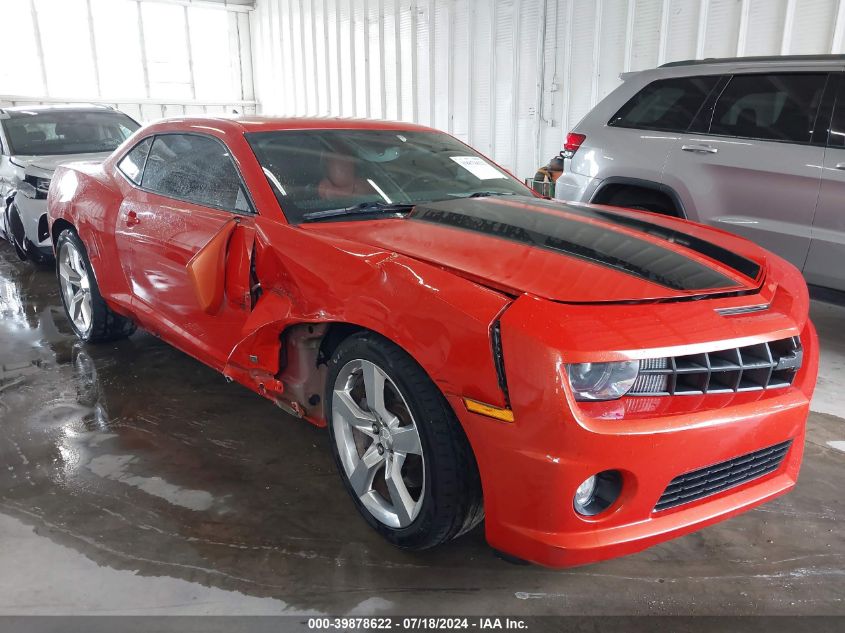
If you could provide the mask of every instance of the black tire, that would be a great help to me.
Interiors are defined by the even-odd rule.
[[[136,330],[135,324],[130,320],[112,311],[102,297],[88,257],[86,248],[76,232],[71,229],[65,229],[60,234],[56,244],[56,253],[59,254],[64,244],[70,243],[79,251],[84,263],[89,283],[92,312],[91,324],[87,331],[81,331],[74,322],[70,315],[64,293],[60,292],[65,313],[72,328],[79,339],[86,343],[98,343],[112,341],[128,337]],[[60,258],[56,257],[56,269],[57,279],[61,285],[59,274]]]
[[[342,480],[355,505],[368,524],[392,544],[403,549],[422,550],[436,546],[462,535],[480,523],[484,518],[482,491],[477,466],[469,443],[457,418],[443,395],[421,367],[403,350],[383,337],[371,332],[362,332],[349,337],[339,345],[329,360],[325,402],[333,455]],[[332,393],[338,374],[347,363],[358,359],[373,362],[386,373],[400,391],[416,422],[424,455],[426,484],[419,515],[405,528],[393,528],[376,519],[361,502],[353,490],[342,464],[332,420]]]
[[[8,238],[15,250],[17,255],[22,261],[26,261],[28,258],[25,246],[25,229],[17,208],[14,203],[10,205],[7,215],[7,222],[9,230]]]
[[[50,267],[53,262],[53,256],[44,254],[39,247],[34,244],[27,238],[25,242],[24,250],[29,261],[36,266]]]

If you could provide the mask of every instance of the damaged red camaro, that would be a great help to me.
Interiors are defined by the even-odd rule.
[[[509,555],[551,566],[576,565],[627,554],[737,514],[792,489],[799,473],[809,402],[817,375],[818,343],[808,315],[808,291],[798,271],[780,258],[728,233],[655,214],[541,200],[499,167],[445,133],[410,124],[332,120],[203,118],[165,121],[141,129],[102,164],[77,163],[59,168],[49,192],[50,221],[62,299],[77,336],[92,343],[130,335],[137,324],[314,425],[328,426],[340,475],[363,518],[393,544],[418,550],[450,540],[484,520],[488,543]]]

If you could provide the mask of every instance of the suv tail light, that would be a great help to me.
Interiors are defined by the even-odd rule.
[[[567,135],[563,150],[563,158],[571,158],[580,147],[586,139],[586,135],[577,133],[569,132]]]

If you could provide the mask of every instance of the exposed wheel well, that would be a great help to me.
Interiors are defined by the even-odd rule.
[[[628,208],[642,209],[675,217],[683,217],[683,212],[680,203],[671,195],[657,185],[649,185],[628,183],[610,183],[602,186],[590,202],[597,204],[603,204]]]
[[[319,425],[324,418],[322,398],[328,361],[342,341],[357,332],[368,331],[366,328],[343,322],[316,323],[300,322],[287,327],[277,334],[279,343],[279,370],[276,376],[283,386],[283,394],[278,402],[285,402],[295,415],[308,418],[313,422]],[[257,350],[246,350],[257,359],[261,353]]]
[[[51,238],[54,245],[55,246],[59,236],[65,229],[75,230],[75,227],[69,222],[65,220],[61,219],[57,219],[52,226],[52,233]]]
[[[291,404],[293,410],[315,420],[325,420],[322,398],[325,388],[326,373],[332,356],[344,341],[356,334],[372,334],[380,337],[395,345],[413,358],[402,346],[374,330],[357,324],[337,321],[324,323],[299,323],[288,327],[279,334],[280,345],[279,372],[277,376],[284,386],[284,400]]]
[[[343,340],[358,332],[367,331],[367,328],[349,323],[340,322],[330,323],[325,334],[321,340],[318,357],[318,363],[326,363]]]

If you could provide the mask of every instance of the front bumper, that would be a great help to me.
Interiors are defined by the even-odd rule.
[[[49,258],[53,256],[52,245],[48,229],[47,214],[48,208],[46,199],[34,199],[18,193],[15,197],[14,203],[19,213],[25,232],[25,237],[28,242],[27,247],[36,249],[39,255]]]
[[[551,342],[566,321],[557,312],[544,319],[547,310],[515,305],[502,319],[505,365],[515,422],[503,423],[466,411],[458,399],[451,400],[475,452],[482,479],[485,505],[487,539],[491,546],[520,558],[551,567],[580,565],[632,553],[727,518],[789,491],[796,483],[803,453],[805,426],[818,366],[818,346],[815,330],[809,321],[797,323],[785,314],[776,315],[780,305],[805,310],[804,299],[783,294],[773,300],[770,315],[755,321],[752,316],[729,321],[737,334],[744,329],[750,337],[762,336],[753,328],[780,328],[767,334],[771,339],[800,334],[804,351],[803,365],[791,386],[768,391],[694,396],[629,397],[606,403],[575,403],[564,376],[564,361]],[[655,511],[654,507],[674,477],[775,445],[791,439],[789,450],[776,470],[726,490],[666,510]],[[573,507],[573,496],[581,481],[604,470],[620,470],[623,483],[619,498],[605,511],[593,517],[580,516]],[[570,323],[581,336],[591,331],[590,339],[621,337],[612,349],[623,349],[622,337],[630,345],[635,312],[651,308],[626,307],[628,319],[616,319],[610,306],[594,313],[607,321],[600,338],[597,327],[578,327],[576,315],[589,313],[590,308],[567,309]],[[703,334],[714,327],[695,305],[662,306],[660,315],[699,310],[698,327]],[[653,338],[678,336],[649,316],[656,331]],[[732,333],[715,319],[725,319],[711,312],[722,336]],[[684,334],[695,338],[695,325],[688,319]],[[613,322],[620,323],[618,332],[611,331]]]
[[[808,411],[807,401],[792,394],[767,401],[767,411],[761,413],[756,405],[735,408],[702,421],[702,428],[688,428],[655,436],[640,436],[585,430],[577,446],[558,446],[544,450],[514,450],[512,446],[521,442],[520,431],[467,412],[460,414],[465,428],[500,425],[495,439],[487,438],[482,456],[477,455],[484,483],[487,540],[492,547],[544,566],[561,567],[580,565],[629,554],[730,517],[792,490],[797,480],[803,451],[805,422]],[[653,508],[671,480],[678,475],[754,451],[791,438],[791,448],[777,471],[718,494],[657,513]],[[592,474],[612,468],[623,473],[622,495],[610,508],[596,517],[582,517],[574,511],[572,500],[577,486]]]

